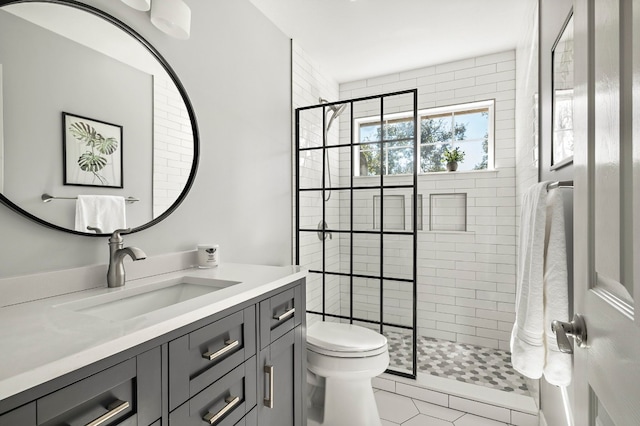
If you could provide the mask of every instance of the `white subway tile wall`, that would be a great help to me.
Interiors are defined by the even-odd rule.
[[[466,196],[466,232],[462,230],[461,206],[437,206],[434,222],[447,230],[418,232],[417,270],[418,274],[418,335],[502,349],[509,349],[509,334],[514,318],[516,248],[515,113],[515,51],[508,51],[435,66],[341,84],[340,99],[348,99],[414,88],[418,88],[418,108],[422,109],[476,101],[494,99],[495,170],[468,172],[444,172],[419,175],[418,190],[422,197],[423,223],[429,223],[429,201],[431,195],[452,194],[461,197]],[[411,325],[411,292],[405,283],[390,281],[384,283],[384,322]],[[411,277],[411,244],[386,238],[384,248],[384,276]],[[354,284],[354,315],[363,318],[379,320],[379,281]],[[374,272],[380,265],[379,244],[359,238],[358,245],[354,244],[354,269]],[[354,195],[354,229],[373,229],[373,220],[371,194],[378,190],[363,191]],[[398,98],[397,102],[385,99],[384,114],[410,110],[407,96]],[[354,114],[355,118],[380,114],[380,103],[370,101],[367,108],[360,104]],[[350,158],[341,158],[341,180],[350,177]],[[355,185],[368,186],[379,183],[380,177],[358,177]],[[409,177],[385,176],[385,184],[410,184]],[[341,138],[349,138],[351,131],[347,117],[341,117]],[[349,294],[348,280],[342,280],[341,295]],[[341,303],[342,313],[348,315],[349,301]],[[407,189],[405,206],[408,215],[411,197]],[[453,215],[442,215],[450,209]]]
[[[293,42],[292,47],[293,56],[292,67],[292,100],[294,109],[301,107],[319,104],[320,97],[330,101],[337,101],[339,93],[338,83],[324,72],[321,66],[308,55],[297,43]],[[294,175],[299,172],[300,188],[321,188],[323,183],[323,154],[321,150],[301,151],[299,171],[293,170]],[[323,120],[321,108],[303,111],[300,115],[300,147],[322,146],[323,131],[322,126]],[[300,220],[301,228],[316,229],[322,219],[323,195],[321,191],[304,192],[300,191]],[[318,236],[317,232],[303,232],[300,236],[300,265],[309,269],[322,270],[323,262],[322,252],[323,242]],[[323,308],[322,289],[322,275],[310,274],[307,279],[307,310],[321,312]],[[340,277],[327,275],[325,279],[326,304],[325,308],[327,313],[340,314]],[[327,236],[324,242],[326,246],[325,267],[329,270],[339,271],[341,267],[340,241],[342,237],[337,233],[333,233],[330,240]],[[338,229],[340,221],[341,194],[337,191],[332,191],[331,197],[325,206],[325,220],[329,229]],[[333,187],[339,180],[339,163],[340,149],[329,151],[329,160]],[[338,140],[339,124],[337,120],[332,125],[328,138],[328,143]],[[320,318],[315,315],[308,315],[309,325]],[[328,186],[328,179],[324,184]],[[293,223],[295,224],[295,210]],[[296,229],[293,233],[295,239]]]
[[[154,145],[153,190],[153,218],[157,217],[168,209],[176,200],[179,196],[190,175],[194,152],[193,147],[193,134],[189,115],[182,98],[175,85],[167,79],[155,75],[153,79],[154,103]]]
[[[491,99],[495,99],[495,170],[470,172],[432,173],[419,176],[418,189],[421,199],[423,230],[418,232],[417,270],[418,274],[418,335],[502,349],[509,349],[509,332],[514,319],[516,232],[515,51],[508,51],[339,85],[322,72],[322,68],[294,43],[293,48],[293,108],[317,104],[319,96],[331,101],[381,94],[393,91],[418,88],[418,109]],[[348,315],[352,302],[355,317],[377,321],[380,317],[380,280],[353,279],[353,302],[350,296],[348,277],[325,276],[326,312]],[[467,231],[428,231],[430,198],[431,194],[466,194]],[[384,322],[411,326],[412,291],[410,283],[385,279],[383,304]],[[411,236],[385,236],[383,269],[386,277],[411,278],[413,245]],[[381,265],[379,236],[355,234],[353,238],[353,273],[379,274]],[[335,233],[325,240],[325,269],[349,273],[351,248],[348,234]],[[376,188],[353,191],[353,230],[374,230],[374,197],[381,194]],[[325,207],[327,225],[331,229],[350,230],[350,192],[334,190]],[[322,186],[322,151],[306,151],[300,155],[301,188],[318,188]],[[349,150],[335,148],[329,155],[332,187],[349,186],[351,181],[352,156]],[[318,146],[322,144],[322,111],[314,110],[301,114],[301,146]],[[321,192],[300,192],[301,223],[315,231],[321,219],[322,197]],[[301,265],[321,270],[323,243],[315,232],[301,233]],[[349,119],[352,111],[347,110],[332,125],[328,143],[348,143],[353,135]],[[322,277],[310,275],[307,293],[308,310],[322,311]],[[410,189],[385,190],[384,195],[404,196],[404,228],[412,229],[412,198]],[[406,111],[412,97],[406,95],[384,102],[384,114]],[[380,101],[355,104],[353,115],[357,118],[380,114]],[[354,186],[379,185],[380,177],[355,177]],[[385,178],[385,184],[411,184],[411,177],[390,176]],[[460,225],[459,209],[457,209],[450,225]],[[440,224],[448,223],[439,215]],[[400,218],[394,224],[400,226]]]

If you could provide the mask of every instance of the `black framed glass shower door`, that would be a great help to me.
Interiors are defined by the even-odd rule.
[[[417,192],[418,150],[417,90],[413,89],[298,108],[295,112],[296,128],[296,194],[295,249],[296,263],[310,271],[307,281],[307,310],[310,325],[315,320],[345,322],[375,329],[388,338],[391,362],[387,372],[412,378],[416,376],[417,287],[416,278],[417,231],[422,227],[422,201]]]

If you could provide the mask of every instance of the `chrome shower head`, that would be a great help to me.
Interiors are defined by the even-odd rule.
[[[335,118],[339,116],[345,109],[347,105],[348,104],[341,104],[339,105],[329,105],[328,107],[333,113],[333,117],[331,118]],[[319,98],[319,102],[323,104],[328,102],[327,100],[323,98]]]

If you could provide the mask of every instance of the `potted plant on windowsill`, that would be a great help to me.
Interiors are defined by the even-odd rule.
[[[446,162],[447,171],[456,171],[458,167],[458,163],[464,161],[465,152],[460,150],[458,146],[453,149],[445,149],[443,154],[444,158],[444,162]]]

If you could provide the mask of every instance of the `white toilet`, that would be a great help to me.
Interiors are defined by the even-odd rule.
[[[370,380],[385,371],[390,363],[386,337],[372,330],[355,325],[326,322],[316,322],[307,329],[308,426],[381,426],[380,420]]]

